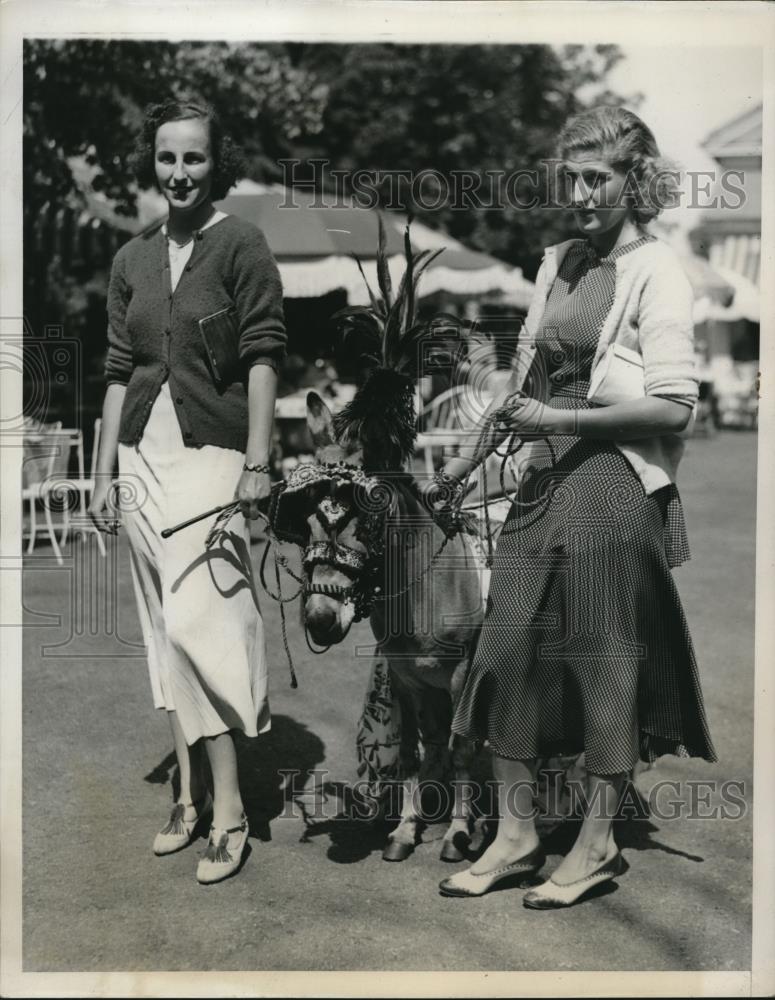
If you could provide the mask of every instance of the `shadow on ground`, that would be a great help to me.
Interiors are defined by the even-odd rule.
[[[325,761],[325,746],[322,740],[303,724],[285,715],[272,715],[272,730],[255,738],[248,738],[239,733],[235,734],[240,786],[250,829],[250,836],[262,841],[271,841],[271,821],[282,815],[293,816],[293,806],[297,791],[306,785],[315,767]],[[145,777],[145,781],[152,784],[171,784],[171,801],[178,799],[179,781],[175,753],[170,751]]]

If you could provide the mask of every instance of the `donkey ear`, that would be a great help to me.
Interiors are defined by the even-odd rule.
[[[318,449],[322,448],[335,443],[332,414],[329,408],[322,398],[315,391],[310,391],[306,396],[307,410],[307,422],[313,444]]]

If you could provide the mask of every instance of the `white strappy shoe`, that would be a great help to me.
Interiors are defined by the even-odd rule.
[[[197,872],[197,880],[202,884],[212,884],[223,880],[234,874],[239,869],[248,837],[248,821],[244,812],[239,826],[226,829],[217,829],[211,825],[208,846],[198,865]]]
[[[546,857],[544,848],[540,845],[534,850],[516,861],[488,872],[476,874],[469,869],[455,874],[443,880],[438,886],[442,895],[458,897],[472,897],[484,895],[497,884],[507,879],[516,878],[523,880],[536,874],[545,863]]]
[[[190,844],[194,838],[197,827],[208,816],[212,809],[212,799],[208,791],[199,803],[188,803],[176,802],[172,809],[169,821],[155,837],[153,848],[154,853],[158,856],[162,856],[177,852]],[[196,814],[192,820],[184,819],[186,810],[191,808],[196,809]]]
[[[625,872],[629,866],[619,851],[615,855],[586,877],[564,885],[554,882],[551,877],[545,882],[525,894],[522,901],[525,907],[536,909],[547,909],[571,906],[582,896],[596,886],[613,879]]]

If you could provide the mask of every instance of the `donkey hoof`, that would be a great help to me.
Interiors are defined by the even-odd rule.
[[[390,840],[385,847],[382,854],[382,860],[392,862],[401,862],[407,859],[413,853],[414,849],[413,845],[405,842]]]
[[[440,859],[445,862],[456,863],[466,859],[466,855],[456,841],[448,840],[444,840],[442,846],[440,855]],[[457,841],[462,840],[462,838],[456,838]]]

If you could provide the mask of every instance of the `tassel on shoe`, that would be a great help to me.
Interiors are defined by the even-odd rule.
[[[208,792],[198,805],[178,802],[173,806],[168,823],[162,828],[156,836],[153,847],[154,852],[158,857],[174,853],[190,844],[202,819],[212,808],[212,801]],[[187,808],[194,808],[198,814],[191,820],[185,820],[185,813]]]
[[[188,832],[184,825],[183,818],[186,806],[182,803],[176,803],[171,812],[170,819],[166,826],[159,833],[166,835],[180,835]]]
[[[219,830],[211,826],[209,842],[197,868],[197,879],[202,884],[210,884],[221,881],[237,872],[240,866],[243,854],[248,838],[248,828],[247,817],[243,814],[242,823],[238,826],[233,828]],[[229,834],[238,834],[237,843],[229,850]]]
[[[209,842],[204,855],[205,859],[211,862],[220,863],[228,863],[233,860],[228,848],[228,832],[223,832],[217,843],[213,843],[212,836]]]

